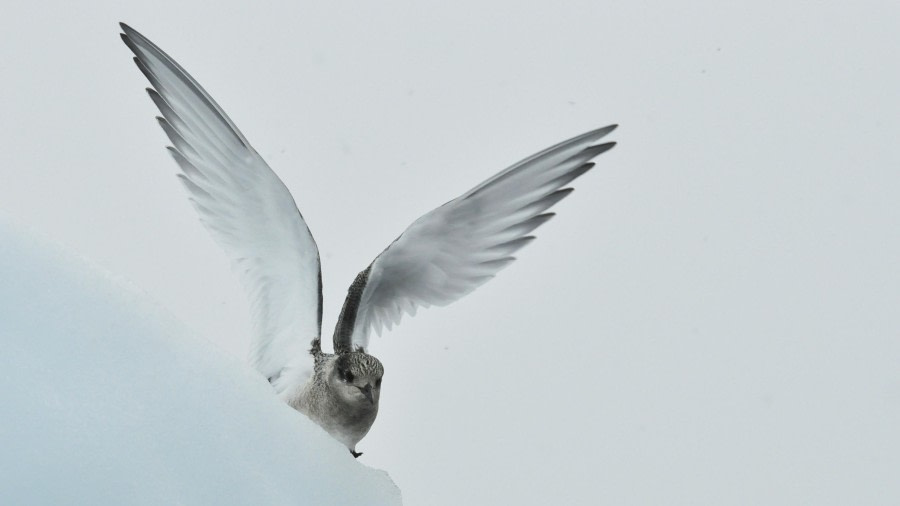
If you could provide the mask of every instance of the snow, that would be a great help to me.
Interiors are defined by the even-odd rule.
[[[197,337],[134,289],[0,220],[0,338],[4,344],[0,365],[0,504],[400,504],[400,492],[385,472],[365,467],[317,426],[276,399],[266,381],[236,359]]]

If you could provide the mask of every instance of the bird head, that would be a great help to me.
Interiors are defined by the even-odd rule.
[[[384,370],[380,360],[362,351],[355,351],[339,354],[335,361],[329,380],[334,390],[349,404],[358,404],[372,406],[377,406],[379,400],[382,378]]]

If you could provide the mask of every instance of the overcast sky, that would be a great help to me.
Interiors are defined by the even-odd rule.
[[[7,5],[0,19],[0,135],[0,211],[137,286],[194,330],[236,355],[244,356],[249,325],[246,301],[226,259],[202,228],[178,184],[142,78],[119,39],[117,21],[126,21],[170,53],[211,93],[291,190],[320,247],[325,285],[325,335],[329,337],[351,279],[414,219],[525,156],[584,131],[616,121],[618,147],[603,156],[514,265],[471,295],[450,307],[425,310],[370,345],[387,369],[380,415],[369,436],[358,445],[364,464],[388,470],[410,504],[897,504],[900,500],[900,203],[899,10],[893,2],[690,2],[358,2],[280,3],[157,1],[126,8],[114,1]]]

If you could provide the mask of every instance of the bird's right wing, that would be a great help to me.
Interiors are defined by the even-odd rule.
[[[278,378],[285,368],[291,368],[293,377],[299,381],[313,370],[313,359],[307,351],[310,342],[321,334],[321,274],[317,246],[288,189],[253,148],[219,106],[187,72],[162,50],[129,26],[122,24],[122,39],[135,55],[134,61],[153,86],[147,91],[162,114],[158,121],[173,144],[169,150],[181,169],[180,177],[203,224],[227,254],[239,275],[250,300],[254,335],[249,357],[252,365],[271,381]]]

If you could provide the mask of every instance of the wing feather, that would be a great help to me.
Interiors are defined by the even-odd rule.
[[[179,177],[203,224],[229,257],[250,299],[254,333],[249,356],[252,365],[272,381],[290,368],[292,381],[301,381],[312,372],[313,362],[307,351],[310,340],[319,337],[321,324],[320,265],[317,247],[289,191],[209,94],[176,62],[150,41],[127,25],[122,24],[122,39],[135,55],[134,61],[153,86],[146,91],[162,115],[156,119],[173,145],[167,148],[181,170]]]
[[[368,348],[370,331],[380,334],[384,327],[390,329],[399,322],[404,314],[414,315],[418,307],[441,306],[454,302],[489,280],[515,260],[513,254],[534,240],[531,233],[555,215],[546,211],[572,193],[573,189],[564,187],[594,167],[591,160],[614,146],[614,142],[593,144],[614,130],[615,124],[580,135],[558,144],[523,160],[498,173],[458,198],[422,216],[376,258],[367,271],[367,280],[361,294],[351,295],[359,298],[355,318],[339,321],[335,334],[335,349]],[[352,329],[341,327],[352,321]]]

